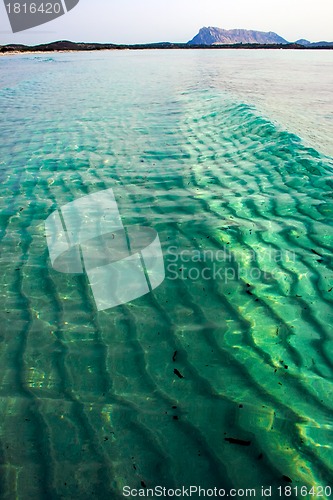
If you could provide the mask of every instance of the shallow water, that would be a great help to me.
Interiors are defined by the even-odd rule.
[[[297,134],[287,116],[295,116],[281,86],[275,96],[267,96],[270,74],[264,72],[260,52],[157,51],[1,57],[0,89],[1,143],[0,169],[1,419],[1,497],[27,499],[90,498],[122,498],[122,487],[163,486],[171,488],[193,485],[224,488],[254,488],[259,499],[261,487],[273,486],[272,498],[279,498],[277,486],[332,485],[332,347],[333,160],[327,153],[333,149],[325,128],[332,109],[323,107],[304,111],[313,134],[311,147],[300,117]],[[155,291],[120,307],[98,312],[86,276],[57,273],[50,264],[43,222],[53,211],[81,197],[112,187],[124,225],[150,227],[158,232],[164,255],[166,279]],[[328,53],[282,52],[264,55],[268,69],[277,56],[288,74],[310,67],[317,53],[321,73],[330,81]],[[244,88],[245,58],[249,69],[257,67],[258,75],[251,80],[254,89],[252,102],[248,82]],[[310,96],[295,91],[295,109]],[[300,79],[289,76],[288,84],[296,89]],[[245,447],[229,438],[247,442]],[[325,95],[331,90],[319,85]]]

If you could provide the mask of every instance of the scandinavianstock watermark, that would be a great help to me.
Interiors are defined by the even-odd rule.
[[[167,273],[167,279],[171,280],[210,281],[220,280],[226,284],[230,282],[243,280],[268,282],[272,280],[277,269],[281,270],[281,265],[296,261],[296,256],[294,252],[287,250],[282,250],[274,249],[269,247],[255,251],[252,249],[240,253],[231,251],[226,244],[223,248],[217,250],[201,249],[194,249],[180,250],[175,246],[169,246],[165,254],[165,262]]]
[[[79,2],[79,0],[3,0],[5,5],[6,10],[13,33],[20,32],[49,22],[65,14],[74,8]]]

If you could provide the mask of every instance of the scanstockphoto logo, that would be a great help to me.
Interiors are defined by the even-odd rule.
[[[48,1],[34,0],[3,0],[13,33],[20,32],[49,22],[63,15],[73,9],[79,2],[79,0],[54,0]]]
[[[221,281],[226,285],[232,282],[246,281],[266,283],[272,282],[275,278],[283,272],[283,267],[287,267],[296,262],[296,255],[293,251],[276,249],[272,247],[260,248],[256,251],[252,249],[247,251],[243,249],[237,252],[231,251],[226,244],[225,246],[217,250],[199,249],[179,249],[175,246],[170,246],[167,250],[165,257],[167,275],[167,279],[173,281],[177,280],[202,281]]]
[[[86,274],[89,282],[96,306],[99,311],[112,308],[140,297],[152,291],[164,281],[165,275],[163,256],[158,233],[151,228],[139,226],[124,227],[112,188],[85,196],[65,205],[51,214],[45,222],[46,235],[50,258],[52,266],[57,272],[72,274]]]

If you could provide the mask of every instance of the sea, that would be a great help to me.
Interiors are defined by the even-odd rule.
[[[331,499],[333,488],[333,52],[328,50],[126,50],[76,53],[38,53],[1,56],[0,61],[0,499],[13,500],[101,499],[108,500],[142,497],[316,498]],[[145,227],[157,235],[163,257],[164,280],[135,298],[99,310],[87,274],[54,269],[45,222],[54,213],[65,214],[63,207],[83,206],[78,225],[93,227],[96,215],[87,200],[104,200],[105,193],[112,193],[124,227]],[[124,291],[137,287],[135,271],[121,285]],[[107,286],[110,291],[119,285],[120,277],[111,273]]]

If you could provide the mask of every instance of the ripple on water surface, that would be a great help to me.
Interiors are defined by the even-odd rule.
[[[145,55],[131,60],[118,54],[112,58],[89,60],[91,72],[82,61],[45,61],[22,61],[32,73],[9,87],[1,88],[1,110],[5,119],[1,129],[0,287],[1,299],[1,485],[3,498],[110,498],[121,498],[122,487],[199,485],[258,489],[263,485],[284,485],[289,476],[295,485],[326,485],[332,480],[332,308],[332,234],[333,195],[332,160],[304,145],[297,136],[279,129],[250,106],[213,89],[199,88],[187,73],[182,85]],[[60,274],[50,267],[43,221],[57,208],[80,197],[111,187],[114,192],[124,224],[152,227],[160,234],[167,277],[159,289],[130,303],[98,314],[85,276]],[[33,64],[43,68],[36,77]],[[140,79],[129,78],[137,69]]]

